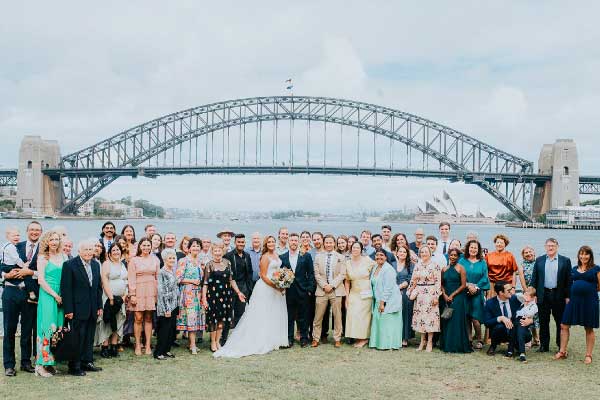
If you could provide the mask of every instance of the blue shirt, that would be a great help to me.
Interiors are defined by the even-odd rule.
[[[252,279],[254,282],[258,281],[259,277],[260,267],[259,268],[260,259],[262,252],[262,250],[255,251],[252,247],[251,247],[246,250],[249,254],[251,259],[252,271],[253,271],[252,275]]]
[[[546,255],[545,270],[545,276],[544,287],[548,289],[553,289],[557,287],[558,263],[558,257],[556,254],[553,259]]]

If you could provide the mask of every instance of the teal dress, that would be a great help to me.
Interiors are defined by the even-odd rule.
[[[50,340],[53,333],[59,328],[63,327],[64,317],[64,312],[63,308],[58,306],[55,299],[42,288],[40,287],[37,314],[37,335],[36,339],[37,353],[36,364],[44,366],[55,366],[56,362],[50,350]],[[57,265],[48,260],[45,270],[44,276],[48,285],[60,296],[60,286],[62,271],[62,264]]]
[[[391,274],[389,276],[393,286],[397,293],[392,293],[389,299],[383,299],[381,295],[377,295],[382,292],[377,289],[378,281],[387,277],[382,269],[376,277],[374,273],[376,269],[374,267],[371,276],[371,284],[374,299],[373,303],[371,327],[369,343],[369,347],[381,350],[400,349],[402,345],[402,336],[403,324],[401,308],[401,295],[395,280],[395,271],[390,267]],[[379,303],[382,299],[387,303],[391,303],[391,298],[399,300],[397,310],[393,312],[388,312],[385,310],[381,314],[378,309]],[[386,310],[390,304],[386,304]]]
[[[467,283],[475,284],[480,290],[474,295],[469,295],[467,290],[465,290],[465,296],[467,296],[467,315],[471,318],[476,320],[482,322],[484,318],[484,306],[485,300],[484,291],[490,290],[490,283],[488,277],[488,270],[486,261],[482,259],[474,263],[465,258],[460,258],[459,263],[465,268],[467,279]]]
[[[467,328],[467,299],[465,294],[466,289],[454,297],[452,303],[446,304],[442,297],[441,311],[449,306],[454,310],[450,319],[441,319],[441,328],[440,347],[444,352],[457,353],[467,353],[472,352],[472,349]],[[455,267],[451,266],[446,271],[442,273],[442,284],[445,292],[448,296],[457,290],[461,284],[461,279],[460,274]]]

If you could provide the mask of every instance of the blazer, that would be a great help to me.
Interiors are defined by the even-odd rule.
[[[334,287],[336,297],[341,297],[345,296],[345,288],[342,284],[346,276],[345,257],[337,252],[332,252],[331,264],[333,267],[333,281],[329,284]],[[327,285],[326,266],[328,252],[322,252],[317,255],[314,264],[314,272],[316,284],[315,296],[326,296],[323,287]]]
[[[316,285],[313,261],[311,256],[308,252],[303,254],[298,253],[298,258],[295,273],[295,278],[289,290],[296,290],[302,293],[298,294],[314,293]],[[281,262],[282,260],[281,268],[285,268],[292,269],[289,257],[289,251],[280,256]]]
[[[556,293],[557,299],[564,299],[569,298],[571,285],[572,284],[571,275],[572,267],[570,259],[559,254],[558,255],[558,271]],[[543,255],[536,259],[533,270],[531,280],[531,286],[536,288],[537,300],[537,304],[542,304],[544,299],[545,277],[545,265],[547,256]]]
[[[491,329],[498,324],[503,324],[496,319],[502,315],[500,307],[500,303],[497,297],[494,297],[487,300],[484,306],[484,317],[483,321],[486,326]],[[510,308],[511,312],[511,320],[516,323],[516,312],[518,311],[522,304],[514,294],[509,300],[508,304]]]
[[[18,252],[19,257],[23,262],[27,261],[27,253],[26,249],[27,241],[23,241],[16,244],[17,254]],[[39,240],[38,245],[30,261],[29,269],[34,270],[32,271],[37,271],[37,262],[39,250]],[[40,294],[39,293],[39,285],[37,279],[34,279],[32,275],[25,278],[25,281],[31,282],[31,286],[35,291],[36,295]]]
[[[378,302],[383,300],[385,303],[384,313],[394,313],[402,310],[402,298],[401,293],[396,283],[396,272],[390,264],[386,262],[382,267],[376,279],[377,279],[373,292],[374,298],[374,306],[376,310],[378,307]],[[378,267],[373,267],[371,274],[371,281],[374,277],[374,273]]]
[[[92,259],[90,263],[92,272],[92,284],[90,287],[88,276],[81,258],[78,256],[63,263],[60,288],[63,302],[64,314],[74,313],[74,319],[85,320],[92,318],[96,318],[97,312],[103,308],[102,299],[102,290],[100,274],[100,265],[96,260]]]
[[[251,258],[249,253],[243,250],[243,257],[244,262],[237,262],[237,250],[234,249],[225,254],[223,258],[227,259],[231,264],[232,276],[241,292],[246,296],[248,296],[252,293],[253,283],[252,278],[253,274]]]

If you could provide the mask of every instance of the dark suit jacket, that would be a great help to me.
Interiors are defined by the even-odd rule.
[[[487,327],[491,329],[498,324],[503,324],[496,319],[503,315],[500,308],[500,304],[497,297],[492,298],[487,300],[484,307],[484,323]],[[514,294],[509,300],[509,305],[511,312],[511,320],[516,321],[516,313],[520,308],[522,304]]]
[[[26,247],[27,241],[23,241],[16,244],[17,252],[22,261],[27,262],[27,254]],[[37,271],[37,262],[39,250],[39,241],[38,245],[30,261],[29,269],[34,270],[32,271]],[[40,294],[39,293],[39,285],[37,280],[32,277],[25,278],[26,283],[29,287],[34,288],[36,295]]]
[[[570,297],[572,264],[570,259],[559,254],[558,257],[558,271],[556,293],[557,299],[565,299]],[[544,255],[537,258],[534,265],[531,281],[531,286],[536,288],[537,293],[537,303],[542,305],[544,297],[545,271],[545,265],[547,257],[548,256]]]
[[[235,280],[238,287],[246,297],[251,294],[253,286],[252,275],[253,274],[250,254],[245,251],[243,253],[243,258],[244,262],[239,262],[239,258],[236,257],[237,251],[235,249],[225,254],[224,258],[230,261],[233,279]]]
[[[303,254],[299,254],[297,262],[294,281],[289,290],[299,292],[296,294],[305,295],[308,293],[314,293],[316,286],[313,261],[311,256],[308,252]],[[284,268],[292,269],[289,257],[289,251],[280,256],[282,263],[281,267]]]
[[[88,276],[86,272],[81,258],[78,256],[66,261],[63,264],[61,280],[61,295],[63,302],[64,314],[74,313],[74,319],[85,320],[96,317],[98,310],[103,309],[102,300],[102,291],[100,273],[100,265],[96,260],[92,259],[91,263],[92,277],[92,284],[90,287]]]

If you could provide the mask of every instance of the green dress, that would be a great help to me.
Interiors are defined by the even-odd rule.
[[[56,362],[50,350],[50,340],[54,331],[63,326],[64,318],[64,312],[63,308],[58,306],[54,298],[42,288],[40,288],[39,295],[37,315],[37,336],[36,340],[37,352],[37,357],[36,364],[46,366],[54,366]],[[49,286],[60,296],[60,286],[62,271],[62,264],[57,265],[48,260],[45,270],[44,277]]]
[[[402,336],[403,324],[402,315],[400,311],[393,313],[380,313],[378,309],[380,299],[374,297],[372,305],[372,319],[369,343],[369,347],[381,350],[400,349],[402,345]],[[375,288],[379,275],[372,274],[371,281],[372,292],[375,293]]]
[[[466,300],[465,289],[454,297],[452,302],[447,305],[443,300],[441,311],[448,305],[453,308],[451,319],[441,319],[441,330],[440,347],[444,352],[457,353],[467,353],[472,352],[472,349],[467,328],[467,304]],[[442,284],[445,292],[448,296],[458,289],[461,284],[461,279],[460,274],[454,266],[450,266],[446,271],[442,273]]]
[[[469,317],[483,323],[484,313],[484,305],[485,301],[484,292],[490,289],[490,283],[488,277],[488,270],[486,261],[482,259],[474,263],[470,262],[468,259],[462,258],[458,261],[465,268],[467,279],[467,283],[471,283],[477,286],[480,290],[474,295],[468,295],[468,291],[465,291],[467,298],[467,313]]]

